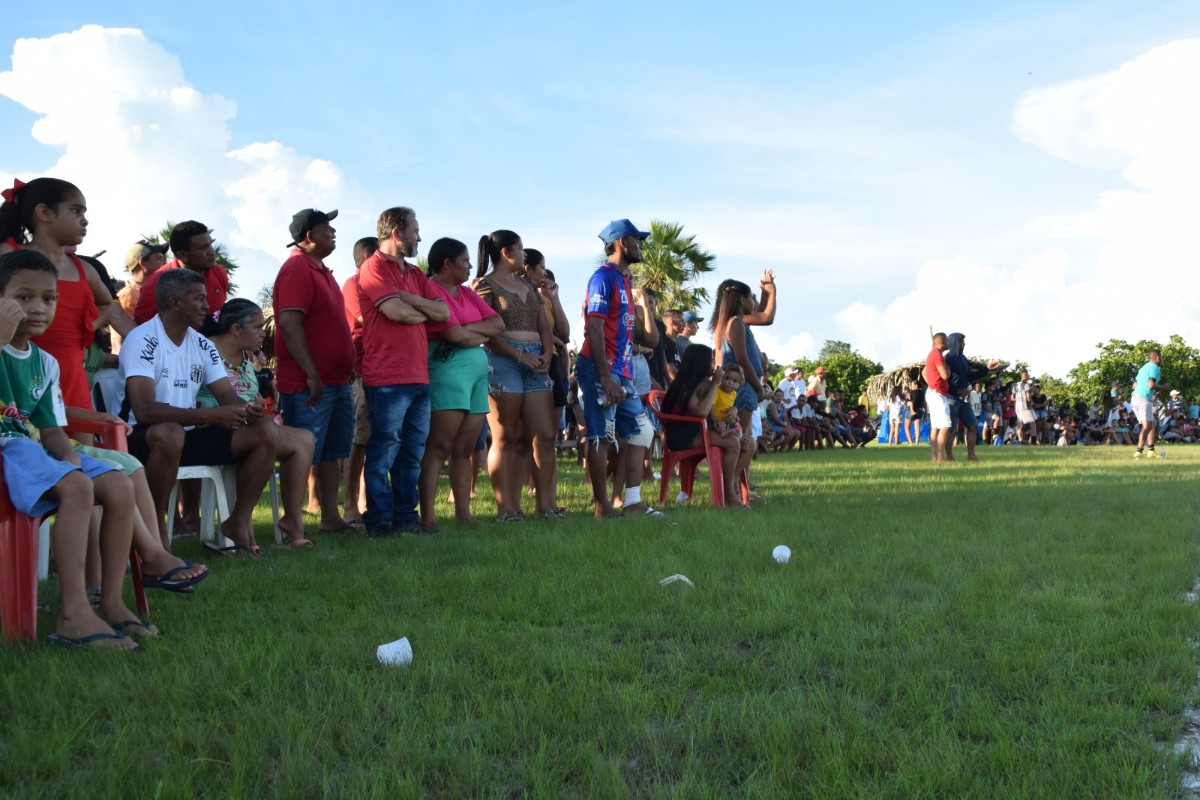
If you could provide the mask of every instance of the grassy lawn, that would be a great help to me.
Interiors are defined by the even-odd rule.
[[[153,618],[166,635],[131,655],[72,652],[41,644],[0,646],[0,797],[63,797],[772,796],[783,797],[1166,797],[1180,795],[1181,760],[1169,750],[1196,695],[1198,607],[1181,599],[1196,581],[1200,448],[1172,447],[1163,463],[1132,462],[1130,448],[981,448],[983,463],[932,468],[925,448],[871,448],[777,456],[755,463],[766,504],[747,514],[706,509],[707,491],[661,520],[595,521],[581,512],[564,521],[482,526],[431,537],[384,540],[317,534],[315,551],[269,549],[263,559],[208,557],[214,573],[193,598],[152,591]],[[416,658],[406,669],[376,663],[375,646],[405,635]],[[564,461],[561,500],[576,513],[588,505],[582,473]],[[769,556],[783,542],[794,554],[785,567]],[[269,542],[269,513],[260,508],[258,539]],[[196,540],[181,540],[177,551],[200,559]],[[658,583],[677,572],[696,585]],[[43,585],[43,600],[56,604],[56,584]],[[476,513],[494,515],[494,505],[480,497]]]

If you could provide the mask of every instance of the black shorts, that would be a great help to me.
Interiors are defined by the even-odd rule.
[[[237,463],[237,459],[232,452],[232,442],[233,430],[214,426],[204,426],[185,431],[185,438],[179,466],[213,466]],[[146,434],[150,426],[142,425],[135,425],[127,440],[129,452],[145,464],[149,455],[149,448],[146,442]]]

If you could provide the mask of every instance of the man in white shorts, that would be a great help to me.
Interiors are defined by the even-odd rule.
[[[1141,459],[1145,448],[1145,456],[1151,459],[1161,459],[1162,455],[1155,450],[1155,443],[1157,435],[1157,417],[1153,403],[1153,396],[1157,390],[1170,390],[1170,385],[1161,382],[1161,352],[1155,348],[1147,353],[1148,361],[1139,369],[1132,396],[1133,411],[1140,425],[1137,448],[1134,455],[1135,459]]]
[[[1020,380],[1013,384],[1012,390],[1014,402],[1014,408],[1017,418],[1017,437],[1021,444],[1031,444],[1036,443],[1036,431],[1037,423],[1036,414],[1032,409],[1030,400],[1031,386],[1029,379],[1028,372],[1023,370],[1020,375]]]
[[[949,371],[943,355],[947,345],[946,333],[938,332],[932,338],[932,348],[927,357],[923,375],[927,386],[925,395],[930,421],[931,459],[933,463],[940,463],[947,460],[954,460],[952,454],[947,455],[947,444],[952,441],[952,433],[950,416]]]

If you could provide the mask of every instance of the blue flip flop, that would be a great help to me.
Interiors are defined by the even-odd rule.
[[[176,580],[170,579],[177,573],[194,568],[194,563],[189,560],[185,560],[183,565],[172,569],[160,576],[143,575],[143,587],[148,588],[154,588],[181,593],[192,593],[194,586],[208,577],[210,571],[207,567],[201,574],[186,579]]]
[[[147,619],[142,620],[134,619],[130,619],[115,623],[110,623],[115,631],[122,634],[127,637],[146,639],[158,637],[160,634],[159,630]],[[137,631],[139,627],[142,632]]]
[[[56,633],[49,634],[48,640],[53,644],[78,650],[89,650],[112,649],[93,647],[92,643],[100,640],[111,639],[123,640],[127,638],[123,633],[117,631],[110,633],[102,632],[89,635],[74,640]]]

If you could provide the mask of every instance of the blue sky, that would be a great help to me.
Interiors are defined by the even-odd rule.
[[[350,246],[389,204],[416,207],[426,244],[445,234],[472,243],[492,228],[512,228],[547,255],[571,307],[600,251],[596,233],[612,218],[677,220],[718,256],[719,276],[753,281],[765,266],[776,269],[784,310],[763,346],[781,360],[814,354],[824,339],[845,339],[888,367],[923,355],[929,327],[967,331],[972,352],[1032,362],[1035,370],[1061,375],[1110,335],[1136,339],[1178,332],[1200,344],[1200,331],[1181,305],[1151,314],[1104,313],[1124,274],[1135,285],[1144,261],[1195,255],[1194,236],[1149,246],[1128,219],[1163,218],[1161,207],[1200,211],[1195,192],[1166,178],[1142,182],[1136,165],[1175,146],[1180,175],[1194,166],[1182,142],[1161,143],[1150,130],[1117,130],[1126,105],[1151,120],[1194,101],[1191,41],[1200,36],[1200,8],[1194,3],[670,3],[581,6],[547,3],[417,5],[213,2],[191,7],[149,2],[63,3],[10,11],[0,45],[0,180],[51,173],[79,183],[94,213],[85,249],[118,251],[166,218],[208,221],[247,267],[240,283],[249,294],[268,281],[283,256],[289,215],[303,206],[338,207],[341,248],[330,261],[341,278],[351,271]],[[12,60],[16,39],[41,40],[21,66]],[[178,87],[191,87],[195,96],[162,98]],[[1180,128],[1195,137],[1197,120],[1188,114]]]

